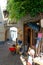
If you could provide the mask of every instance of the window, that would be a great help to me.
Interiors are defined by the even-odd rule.
[[[4,12],[3,10],[4,18],[7,18],[9,13],[8,13],[6,9]]]
[[[10,33],[12,41],[16,41],[17,35],[17,28],[15,27],[11,27],[10,29]]]

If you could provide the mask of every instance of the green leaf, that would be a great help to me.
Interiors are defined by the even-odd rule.
[[[19,20],[20,19],[28,13],[29,14],[32,16],[36,16],[38,13],[43,12],[43,0],[8,0],[7,6],[7,10],[9,13],[9,17],[13,20],[14,19]]]

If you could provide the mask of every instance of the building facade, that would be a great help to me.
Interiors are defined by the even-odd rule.
[[[5,25],[7,21],[7,17],[5,17],[4,11],[6,11],[6,8],[7,0],[1,0],[0,3],[0,43],[5,41],[5,32],[6,30]]]
[[[14,24],[8,22],[8,17],[7,17],[8,15],[7,15],[8,14],[6,10],[6,4],[7,4],[7,0],[1,0],[0,3],[2,2],[2,3],[5,3],[2,5],[2,4],[0,4],[0,41],[6,41],[6,40],[11,40],[10,29],[11,27],[14,27],[17,28],[17,37],[18,39],[22,39],[22,40],[25,45],[27,43],[29,44],[29,46],[31,46],[34,45],[34,43],[36,43],[35,37],[37,37],[37,34],[38,32],[35,31],[35,30],[32,29],[32,27],[26,25],[29,24],[29,22],[33,22],[34,23],[35,22],[37,24],[40,25],[40,27],[41,27],[41,21],[43,21],[43,20],[40,20],[43,19],[43,13],[42,16],[37,15],[36,17],[32,17],[30,15],[28,15],[22,18],[22,19],[17,22],[17,23],[13,23]],[[43,28],[42,28],[42,31],[43,31]],[[43,26],[43,25],[42,25]],[[40,28],[41,29],[41,28]],[[2,36],[1,36],[2,35]]]

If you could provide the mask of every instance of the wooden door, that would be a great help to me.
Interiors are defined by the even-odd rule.
[[[31,46],[32,44],[32,29],[30,28],[26,25],[24,25],[24,44],[28,44],[26,45]]]
[[[7,32],[5,30],[5,41],[7,37],[6,38],[6,34]]]

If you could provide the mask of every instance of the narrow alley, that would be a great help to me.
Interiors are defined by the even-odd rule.
[[[0,65],[23,65],[20,59],[20,55],[18,54],[13,55],[15,56],[11,55],[11,54],[8,48],[9,46],[9,44],[5,43],[6,44],[1,44],[0,47]]]

